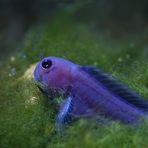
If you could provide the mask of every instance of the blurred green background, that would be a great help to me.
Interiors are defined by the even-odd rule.
[[[113,0],[54,0],[20,0],[22,1],[16,0],[0,0],[0,22],[1,20],[0,29],[0,39],[1,43],[0,45],[1,57],[3,53],[8,53],[13,50],[17,47],[18,43],[23,40],[27,31],[33,26],[44,24],[48,21],[52,22],[52,20],[59,11],[65,11],[65,13],[70,15],[70,18],[79,23],[85,23],[93,27],[97,35],[101,32],[109,38],[119,39],[120,38],[126,38],[130,35],[132,35],[130,39],[134,38],[135,34],[141,39],[140,36],[141,34],[145,33],[145,37],[146,36],[148,20],[148,4],[147,0],[117,0],[119,1]],[[145,44],[147,40],[145,39],[138,44]]]
[[[144,0],[139,1],[137,0],[85,0],[21,0],[1,0],[0,5],[0,89],[0,147],[32,147],[67,148],[71,147],[78,148],[84,147],[89,148],[116,148],[114,147],[123,148],[148,148],[148,122],[143,123],[135,127],[124,125],[117,122],[113,122],[108,125],[101,125],[92,120],[80,120],[67,127],[62,137],[56,132],[54,124],[59,104],[57,98],[53,101],[47,99],[36,87],[33,81],[32,74],[35,63],[40,60],[40,51],[42,50],[45,56],[57,56],[65,58],[82,65],[92,65],[103,69],[117,77],[147,99],[148,95],[148,6],[148,1]]]

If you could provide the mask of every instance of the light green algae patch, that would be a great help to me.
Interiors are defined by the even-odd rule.
[[[36,64],[31,64],[27,70],[25,72],[19,79],[18,77],[18,80],[22,81],[25,80],[23,81],[28,80],[32,80],[33,78],[33,74]]]
[[[144,39],[144,35],[136,39],[130,39],[130,37],[125,40],[119,40],[105,37],[99,30],[96,31],[93,26],[82,24],[84,23],[77,22],[66,16],[61,15],[56,17],[50,23],[46,23],[41,26],[35,26],[27,33],[25,38],[17,53],[13,53],[12,57],[7,57],[6,61],[2,61],[0,65],[0,73],[1,71],[0,83],[0,147],[33,147],[38,148],[42,147],[55,148],[73,148],[71,147],[80,148],[84,147],[87,148],[116,148],[114,147],[123,148],[144,148],[148,147],[148,125],[147,121],[134,127],[125,125],[115,122],[109,124],[103,125],[91,120],[83,120],[77,121],[66,128],[62,136],[58,134],[55,129],[55,117],[59,107],[57,101],[48,100],[38,89],[34,83],[32,74],[34,69],[35,63],[40,60],[40,49],[44,49],[44,56],[59,56],[71,60],[76,63],[80,64],[93,65],[99,68],[102,68],[120,79],[142,95],[148,98],[148,60],[147,56],[148,54],[144,47],[145,45],[141,45],[139,39]]]

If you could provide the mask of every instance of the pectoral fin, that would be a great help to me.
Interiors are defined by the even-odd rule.
[[[71,120],[71,114],[73,107],[73,99],[70,95],[66,100],[65,99],[61,106],[58,114],[56,120],[56,124],[59,124],[57,125],[61,124],[65,124],[70,122]]]
[[[85,104],[81,99],[72,97],[73,96],[68,96],[66,100],[65,99],[61,106],[58,114],[56,120],[56,124],[57,128],[61,128],[61,126],[69,123],[74,119],[82,117],[82,118],[85,117],[90,117],[95,116],[95,113],[85,105]]]

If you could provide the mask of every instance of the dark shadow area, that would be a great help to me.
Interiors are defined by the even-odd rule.
[[[1,41],[0,48],[0,53],[1,51],[0,57],[2,57],[6,54],[15,49],[20,41],[22,41],[23,38],[25,33],[33,24],[38,23],[40,19],[41,21],[48,17],[49,19],[51,15],[56,8],[56,3],[54,0],[50,1],[46,0],[42,1],[38,0],[1,0],[0,3],[0,23],[1,21],[0,28],[0,43]]]
[[[84,22],[91,24],[92,22],[96,26],[96,30],[100,29],[111,32],[112,36],[116,38],[126,35],[130,33],[140,32],[148,27],[148,0],[118,0],[120,1],[112,0],[90,0],[86,1],[82,0],[62,0],[60,1],[54,0],[2,0],[0,2],[0,43],[0,53],[1,51],[0,58],[7,54],[11,51],[17,48],[17,46],[22,40],[26,32],[31,26],[35,24],[39,24],[45,21],[45,20],[49,21],[56,12],[60,10],[64,10],[77,20],[77,21]]]

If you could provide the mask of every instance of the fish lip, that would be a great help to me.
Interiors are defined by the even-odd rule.
[[[34,83],[36,86],[44,91],[47,90],[47,86],[45,85],[41,82],[35,80]]]
[[[35,84],[43,95],[44,95],[48,98],[52,99],[52,97],[50,93],[47,88],[48,87],[43,84],[43,83],[36,81],[34,81]]]
[[[50,99],[51,99],[55,98],[58,94],[58,90],[57,90],[54,88],[50,88],[46,85],[39,81],[34,80],[35,85],[36,85],[41,92],[47,97]]]

